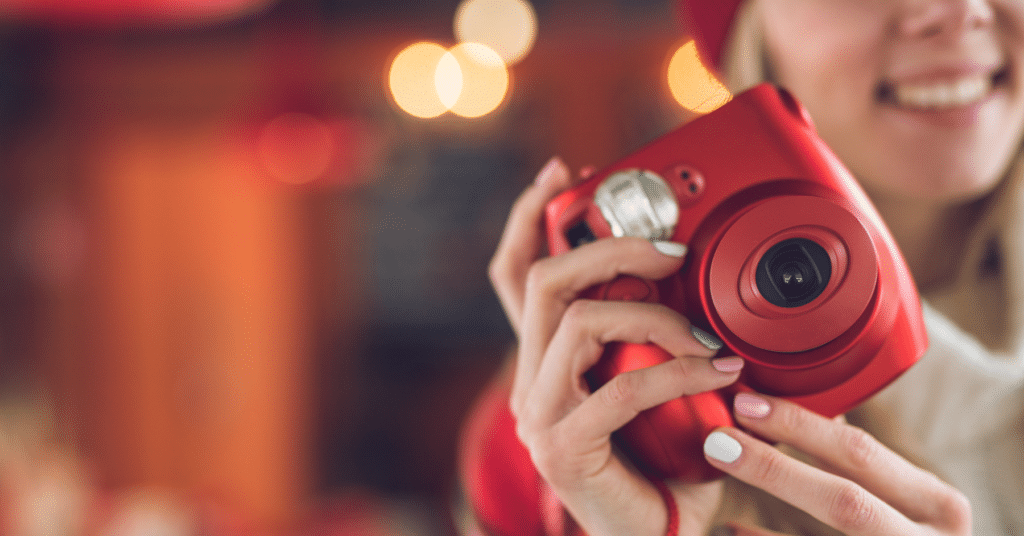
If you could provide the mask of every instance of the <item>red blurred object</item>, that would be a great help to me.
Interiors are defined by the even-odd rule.
[[[326,56],[327,44],[324,29],[316,25],[311,26],[286,21],[270,26],[260,41],[263,47],[257,51],[261,87],[267,88],[267,96],[244,123],[244,142],[252,145],[255,161],[264,177],[276,182],[314,187],[357,186],[366,181],[382,147],[374,127],[359,115],[347,112],[347,99],[334,93],[326,74],[331,71],[331,60]]]
[[[504,384],[487,389],[470,410],[460,441],[459,462],[460,480],[478,523],[490,534],[525,535],[547,534],[544,511],[546,505],[543,496],[544,482],[534,467],[529,454],[516,435],[514,418],[509,409],[509,388]]]
[[[93,25],[122,25],[145,24],[168,25],[223,21],[259,11],[273,4],[275,0],[4,0],[0,5],[0,17],[11,20],[26,21],[46,24]]]
[[[361,182],[369,163],[375,154],[369,125],[359,119],[300,112],[284,112],[269,120],[256,135],[256,150],[259,163],[270,178],[289,184],[352,185]]]
[[[722,60],[722,53],[737,11],[743,0],[682,0],[681,7],[684,25],[688,33],[694,38],[700,56],[705,65],[713,69],[720,69]]]
[[[739,388],[785,397],[828,417],[846,412],[894,380],[921,357],[927,344],[918,295],[902,257],[878,214],[849,172],[817,136],[803,108],[785,91],[764,83],[708,115],[695,120],[592,176],[588,181],[554,199],[547,208],[548,243],[552,254],[561,254],[583,242],[615,234],[667,239],[690,246],[682,271],[643,290],[632,276],[590,290],[586,298],[660,302],[687,316],[696,326],[715,332],[746,364],[739,383],[726,391],[679,398],[640,414],[617,434],[619,441],[640,465],[656,475],[699,482],[719,475],[703,458],[703,438],[717,426],[732,426],[729,395]],[[656,345],[609,344],[602,359],[587,375],[594,390],[618,374],[668,361],[673,357]],[[662,209],[664,202],[678,206],[676,214]],[[665,190],[657,195],[658,179]]]
[[[298,184],[309,182],[324,175],[335,156],[336,150],[335,132],[327,122],[309,114],[297,113],[285,113],[271,120],[262,130],[257,141],[259,158],[265,169],[273,178],[287,183]]]

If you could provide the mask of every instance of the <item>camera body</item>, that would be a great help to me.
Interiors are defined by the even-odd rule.
[[[828,417],[846,412],[890,383],[922,356],[928,344],[918,294],[905,262],[882,220],[851,174],[817,135],[807,113],[789,92],[764,83],[739,95],[724,106],[669,133],[552,200],[546,208],[547,242],[553,256],[590,241],[610,236],[638,236],[687,244],[690,250],[680,272],[657,282],[626,275],[586,291],[581,298],[659,302],[686,316],[694,325],[717,334],[730,350],[747,361],[738,383],[727,389],[678,398],[643,412],[614,435],[617,443],[641,469],[657,477],[705,482],[720,474],[703,459],[703,439],[717,426],[734,426],[730,400],[737,390],[750,390],[785,398]],[[586,377],[593,390],[619,373],[665,362],[673,357],[653,344],[612,343]]]

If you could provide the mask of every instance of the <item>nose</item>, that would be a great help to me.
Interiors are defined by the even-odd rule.
[[[992,23],[995,15],[988,0],[911,0],[905,2],[906,8],[900,23],[900,30],[904,35],[914,37],[958,36],[968,31],[984,27]]]

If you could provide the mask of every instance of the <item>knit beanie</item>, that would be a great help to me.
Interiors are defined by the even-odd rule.
[[[721,69],[722,55],[724,46],[737,11],[743,0],[682,0],[682,15],[686,30],[694,39],[701,58],[707,66],[717,70]]]

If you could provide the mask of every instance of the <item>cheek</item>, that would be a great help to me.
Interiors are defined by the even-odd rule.
[[[1019,0],[992,0],[991,3],[998,17],[1002,17],[1009,27],[1019,32],[1024,26],[1024,3]]]
[[[835,3],[807,0],[790,2],[778,2],[779,7],[796,3],[800,8],[787,11],[780,9],[765,17],[765,44],[774,81],[788,88],[809,111],[821,129],[839,135],[848,131],[870,111],[888,56],[883,25],[884,17],[878,13],[858,8],[825,9],[831,5],[847,6],[846,0]]]

